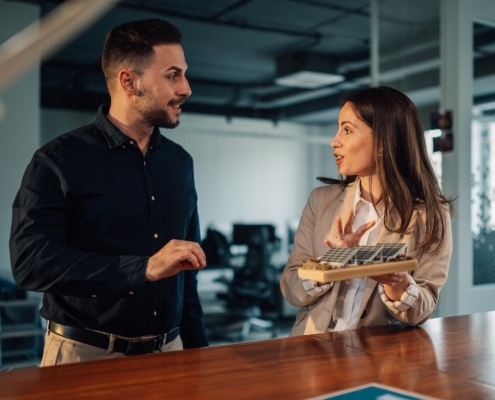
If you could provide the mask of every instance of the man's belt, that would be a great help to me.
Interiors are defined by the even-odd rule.
[[[151,338],[143,339],[127,339],[114,335],[96,332],[91,330],[66,326],[50,321],[48,323],[48,330],[60,336],[93,346],[106,349],[108,355],[114,352],[123,353],[128,356],[131,355],[139,355],[151,353],[158,351],[163,345],[172,342],[180,333],[180,328],[176,327],[168,333]]]

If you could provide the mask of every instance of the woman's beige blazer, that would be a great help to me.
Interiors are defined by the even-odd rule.
[[[345,217],[353,207],[355,192],[359,180],[345,187],[337,184],[316,188],[311,194],[304,210],[295,236],[293,249],[280,282],[282,293],[290,304],[301,307],[290,335],[312,334],[325,332],[329,325],[339,289],[340,283],[336,282],[328,292],[321,296],[316,297],[307,295],[297,274],[298,265],[310,257],[321,257],[328,249],[323,240],[329,232],[329,238],[335,238],[335,219],[338,215]],[[408,254],[418,259],[419,268],[411,273],[419,288],[419,297],[408,310],[395,314],[387,308],[380,298],[376,281],[367,278],[360,311],[361,318],[356,328],[378,325],[384,325],[399,321],[411,325],[423,324],[435,311],[440,290],[446,281],[452,250],[451,222],[449,213],[445,211],[445,241],[437,253],[422,252],[417,248],[425,233],[425,213],[420,210],[414,212],[408,231],[402,237],[398,234],[389,232],[384,226],[379,235],[377,243],[393,243],[402,242],[408,244]]]

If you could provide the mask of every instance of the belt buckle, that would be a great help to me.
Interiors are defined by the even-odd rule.
[[[161,336],[153,339],[143,340],[129,341],[125,354],[127,356],[149,354],[159,350],[163,342],[164,336]]]
[[[148,340],[146,341],[129,341],[128,344],[125,354],[126,356],[139,355],[145,354],[149,353],[149,342]]]

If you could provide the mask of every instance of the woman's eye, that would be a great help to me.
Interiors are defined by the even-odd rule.
[[[345,128],[344,127],[344,132],[347,134],[351,132],[349,129]]]

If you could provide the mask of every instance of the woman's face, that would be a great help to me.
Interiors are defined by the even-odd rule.
[[[340,110],[338,124],[338,131],[330,145],[335,149],[334,154],[336,158],[336,164],[339,168],[339,174],[348,176],[351,175],[356,175],[360,177],[370,176],[374,173],[373,162],[372,131],[355,113],[350,103],[346,103]]]

